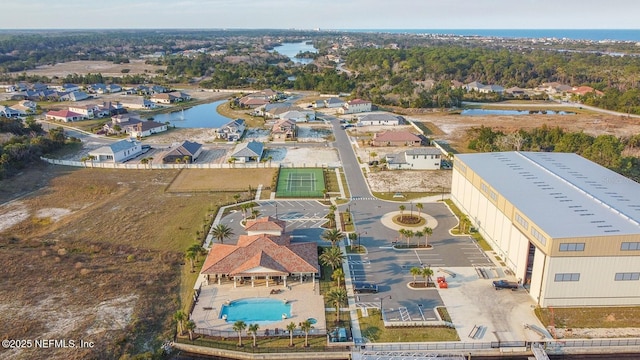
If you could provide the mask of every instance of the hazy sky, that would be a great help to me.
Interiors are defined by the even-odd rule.
[[[2,0],[0,27],[4,29],[73,28],[240,28],[361,29],[491,29],[514,28],[535,29],[539,28],[562,29],[640,29],[640,0],[315,0],[87,0]]]

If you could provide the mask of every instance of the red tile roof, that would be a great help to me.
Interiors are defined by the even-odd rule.
[[[286,227],[286,222],[269,217],[264,217],[254,220],[247,220],[245,228],[247,232],[270,231],[279,231],[284,234]]]

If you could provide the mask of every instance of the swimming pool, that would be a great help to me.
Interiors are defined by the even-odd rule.
[[[223,305],[220,314],[220,319],[226,319],[227,322],[233,322],[241,320],[247,323],[266,323],[279,321],[283,321],[283,314],[287,318],[291,318],[291,304],[278,299],[266,298],[251,298],[249,299],[242,299],[233,301],[228,304]]]

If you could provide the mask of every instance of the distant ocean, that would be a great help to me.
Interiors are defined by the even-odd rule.
[[[590,40],[594,41],[609,40],[640,42],[640,29],[340,29],[343,31],[362,32],[424,34],[442,34],[466,36],[485,36],[509,38],[556,38],[560,39],[564,38],[576,40]]]

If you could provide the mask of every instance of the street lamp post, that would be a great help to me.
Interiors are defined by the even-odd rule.
[[[412,213],[413,205],[412,201],[410,201],[410,218],[412,218]]]
[[[392,299],[392,295],[388,295],[380,297],[380,320],[383,320],[383,300],[387,298],[390,299]]]
[[[275,206],[275,217],[277,221],[278,218],[278,206],[276,201]]]
[[[358,252],[360,252],[361,246],[361,240],[360,242],[361,233],[359,232],[357,233],[358,237]],[[362,234],[366,235],[367,233],[366,232],[362,233]]]

